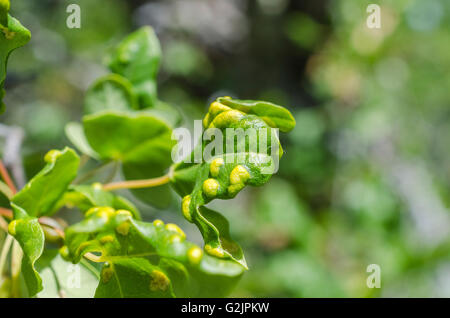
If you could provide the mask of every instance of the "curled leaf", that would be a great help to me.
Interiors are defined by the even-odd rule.
[[[201,207],[214,199],[229,199],[233,198],[248,185],[259,186],[265,184],[276,171],[276,167],[274,159],[278,160],[282,154],[282,149],[276,132],[272,128],[279,128],[285,131],[289,131],[295,126],[295,122],[289,111],[280,106],[264,102],[234,100],[228,97],[222,97],[212,103],[203,121],[205,133],[214,128],[220,130],[223,140],[213,139],[199,143],[200,151],[203,155],[201,163],[196,163],[194,159],[199,149],[194,149],[188,159],[172,166],[170,172],[171,183],[175,190],[183,197],[182,204],[182,213],[187,220],[196,224],[202,233],[205,243],[205,251],[212,255],[223,258],[230,258],[246,267],[245,261],[241,248],[230,237],[228,223],[225,218],[216,212]],[[239,129],[241,138],[236,138]]]

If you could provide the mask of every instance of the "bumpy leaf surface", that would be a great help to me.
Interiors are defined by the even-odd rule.
[[[165,224],[161,221],[157,220],[152,223],[147,223],[135,220],[128,211],[109,208],[94,208],[87,212],[86,217],[83,221],[72,226],[66,230],[66,241],[68,252],[67,258],[76,263],[88,252],[97,254],[100,262],[104,262],[99,283],[96,292],[96,297],[217,297],[226,295],[239,279],[243,272],[243,267],[233,261],[221,260],[204,254],[198,246],[185,240],[185,235],[179,227],[173,224]]]
[[[202,122],[207,133],[210,128],[219,129],[224,137],[222,141],[211,138],[211,141],[203,141],[200,145],[200,152],[204,154],[202,163],[195,163],[194,158],[199,149],[194,149],[188,159],[172,166],[170,174],[171,183],[177,192],[183,197],[182,204],[182,212],[187,220],[197,225],[201,232],[205,241],[205,249],[208,254],[223,258],[230,258],[246,267],[245,259],[239,245],[230,238],[229,231],[229,225],[225,218],[218,213],[207,209],[202,206],[214,199],[232,199],[247,185],[260,186],[266,183],[274,172],[274,162],[273,157],[278,158],[283,154],[277,133],[271,128],[279,128],[287,132],[295,126],[295,121],[289,111],[280,106],[266,102],[233,100],[227,97],[218,99],[212,103],[206,116]],[[240,128],[242,132],[253,130],[254,134],[242,135],[244,137],[235,139],[234,135]],[[208,148],[212,149],[210,158],[206,158],[206,152]],[[230,133],[229,128],[236,129]],[[231,136],[231,144],[227,139]],[[210,147],[213,143],[216,148]]]

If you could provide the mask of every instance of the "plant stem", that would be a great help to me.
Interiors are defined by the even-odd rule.
[[[0,160],[0,174],[5,182],[8,186],[14,195],[17,191],[17,190],[11,178],[10,177],[8,172],[1,159]]]
[[[103,185],[103,190],[109,191],[113,190],[124,189],[133,189],[153,187],[160,186],[168,183],[170,180],[168,175],[166,175],[161,177],[150,179],[137,180],[125,181],[111,183]]]
[[[90,253],[89,252],[83,255],[86,259],[87,259],[94,262],[98,263],[99,262],[103,262],[102,259],[102,257],[100,256],[94,255],[96,254]]]
[[[13,214],[12,210],[0,207],[0,216],[2,216],[6,218],[11,219],[13,218]]]

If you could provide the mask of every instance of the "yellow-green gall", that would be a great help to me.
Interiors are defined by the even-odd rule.
[[[130,227],[130,223],[129,221],[125,221],[116,227],[116,231],[120,234],[124,236],[128,235]]]
[[[88,217],[92,215],[97,213],[100,209],[97,207],[93,207],[86,211],[85,216],[86,217]]]
[[[213,120],[208,127],[209,128],[221,128],[228,127],[232,124],[240,120],[244,115],[245,114],[241,112],[236,110],[231,110],[224,112],[217,115]]]
[[[114,242],[114,237],[111,235],[106,235],[102,237],[99,240],[101,244],[105,244]]]
[[[174,234],[169,237],[169,241],[172,243],[179,243],[185,240],[185,238],[178,234]]]
[[[203,182],[203,187],[202,185],[203,193],[207,196],[211,198],[215,197],[216,196],[219,189],[219,183],[216,179],[210,178]]]
[[[171,223],[169,223],[165,225],[166,230],[178,233],[183,239],[186,237],[185,233],[182,231],[180,227],[175,224]]]
[[[15,236],[16,234],[16,228],[17,224],[22,220],[14,220],[10,222],[8,226],[8,231],[10,235]]]
[[[68,258],[70,254],[68,246],[64,245],[59,249],[59,254],[65,259],[67,259]]]
[[[6,12],[8,12],[10,9],[10,4],[9,0],[0,0],[0,10],[2,10]]]
[[[150,275],[150,284],[149,286],[150,290],[155,292],[158,291],[165,291],[169,289],[170,285],[170,281],[168,277],[162,272],[158,270],[153,270]]]
[[[207,113],[204,118],[203,121],[203,127],[206,128],[209,126],[211,119],[211,117],[209,113]]]
[[[51,163],[55,162],[57,158],[61,155],[61,152],[58,150],[51,150],[45,155],[44,160],[47,163]]]
[[[119,210],[118,211],[117,209],[116,214],[119,215],[125,216],[132,217],[132,213],[130,211],[121,209]]]
[[[103,283],[108,283],[112,277],[114,273],[114,269],[109,264],[105,264],[103,268],[100,276]]]
[[[153,225],[157,227],[164,226],[164,222],[161,220],[157,219],[153,221]]]
[[[209,113],[210,113],[212,117],[216,117],[218,114],[231,110],[231,108],[220,103],[216,101],[210,104]]]
[[[100,207],[97,212],[97,216],[101,217],[101,218],[105,219],[105,221],[109,220],[111,217],[115,216],[115,211],[113,208],[109,207]]]
[[[199,264],[201,260],[203,255],[203,251],[199,247],[195,246],[189,249],[187,253],[189,263],[193,265],[195,265]]]
[[[205,245],[205,250],[208,254],[216,257],[221,258],[225,257],[225,254],[222,248],[218,247],[214,248],[210,245],[208,244]]]
[[[220,167],[224,165],[224,159],[222,158],[217,158],[213,160],[212,161],[210,165],[210,173],[213,177],[217,177],[219,175]]]
[[[184,217],[190,222],[192,222],[192,218],[190,210],[191,196],[189,195],[185,195],[187,196],[183,197],[181,207],[182,205],[182,212]]]
[[[231,171],[230,176],[230,183],[233,185],[241,183],[244,184],[250,177],[250,175],[246,168],[241,165],[238,165]]]
[[[99,191],[97,190],[102,190],[103,187],[101,183],[97,182],[96,182],[92,184],[93,189]]]

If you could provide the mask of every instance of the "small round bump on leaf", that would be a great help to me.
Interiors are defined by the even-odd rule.
[[[192,222],[192,216],[190,210],[191,197],[190,195],[186,195],[182,200],[182,212],[184,217],[190,222]]]
[[[108,220],[116,214],[114,209],[110,207],[100,207],[98,211],[97,212],[97,216],[106,219],[104,220]]]
[[[103,283],[108,283],[112,277],[114,273],[114,269],[110,265],[105,263],[105,264],[101,272],[101,279]]]
[[[216,196],[219,189],[219,183],[216,179],[210,178],[203,182],[203,186],[202,188],[205,195],[211,198]]]
[[[97,182],[96,182],[92,184],[93,189],[99,191],[97,190],[101,190],[103,189],[103,185],[101,183]]]
[[[230,182],[232,185],[241,183],[245,183],[250,177],[250,175],[246,168],[241,165],[238,165],[231,171],[230,176]]]
[[[16,234],[16,228],[17,224],[22,220],[14,220],[10,222],[8,226],[8,231],[10,235],[15,236]]]
[[[219,258],[223,258],[225,255],[225,254],[222,248],[218,247],[214,248],[212,246],[208,244],[205,245],[205,250],[208,254]]]
[[[153,270],[150,275],[150,283],[149,287],[151,291],[155,292],[160,291],[167,291],[170,285],[170,281],[166,274],[158,270]]]
[[[202,249],[196,246],[194,246],[189,249],[187,253],[188,259],[190,264],[195,265],[199,264],[202,258],[203,254],[203,253]]]
[[[51,163],[55,162],[57,158],[61,155],[61,152],[58,150],[50,150],[44,157],[44,161],[47,163]]]
[[[161,220],[157,219],[153,221],[153,225],[157,227],[164,226],[164,222]]]
[[[116,231],[120,234],[124,236],[128,235],[130,227],[130,223],[129,221],[125,221],[116,227]]]
[[[59,254],[65,259],[67,259],[68,258],[70,254],[68,246],[64,245],[59,249]]]
[[[132,213],[130,211],[122,209],[118,210],[116,212],[117,215],[127,216],[132,217]]]
[[[166,230],[178,233],[183,239],[187,236],[185,234],[178,225],[171,223],[169,223],[165,225]]]
[[[111,235],[106,235],[102,237],[99,240],[101,244],[105,244],[114,242],[114,237]]]
[[[217,177],[219,175],[220,167],[224,165],[224,159],[222,158],[217,158],[213,160],[212,161],[210,164],[210,173],[213,177]]]

